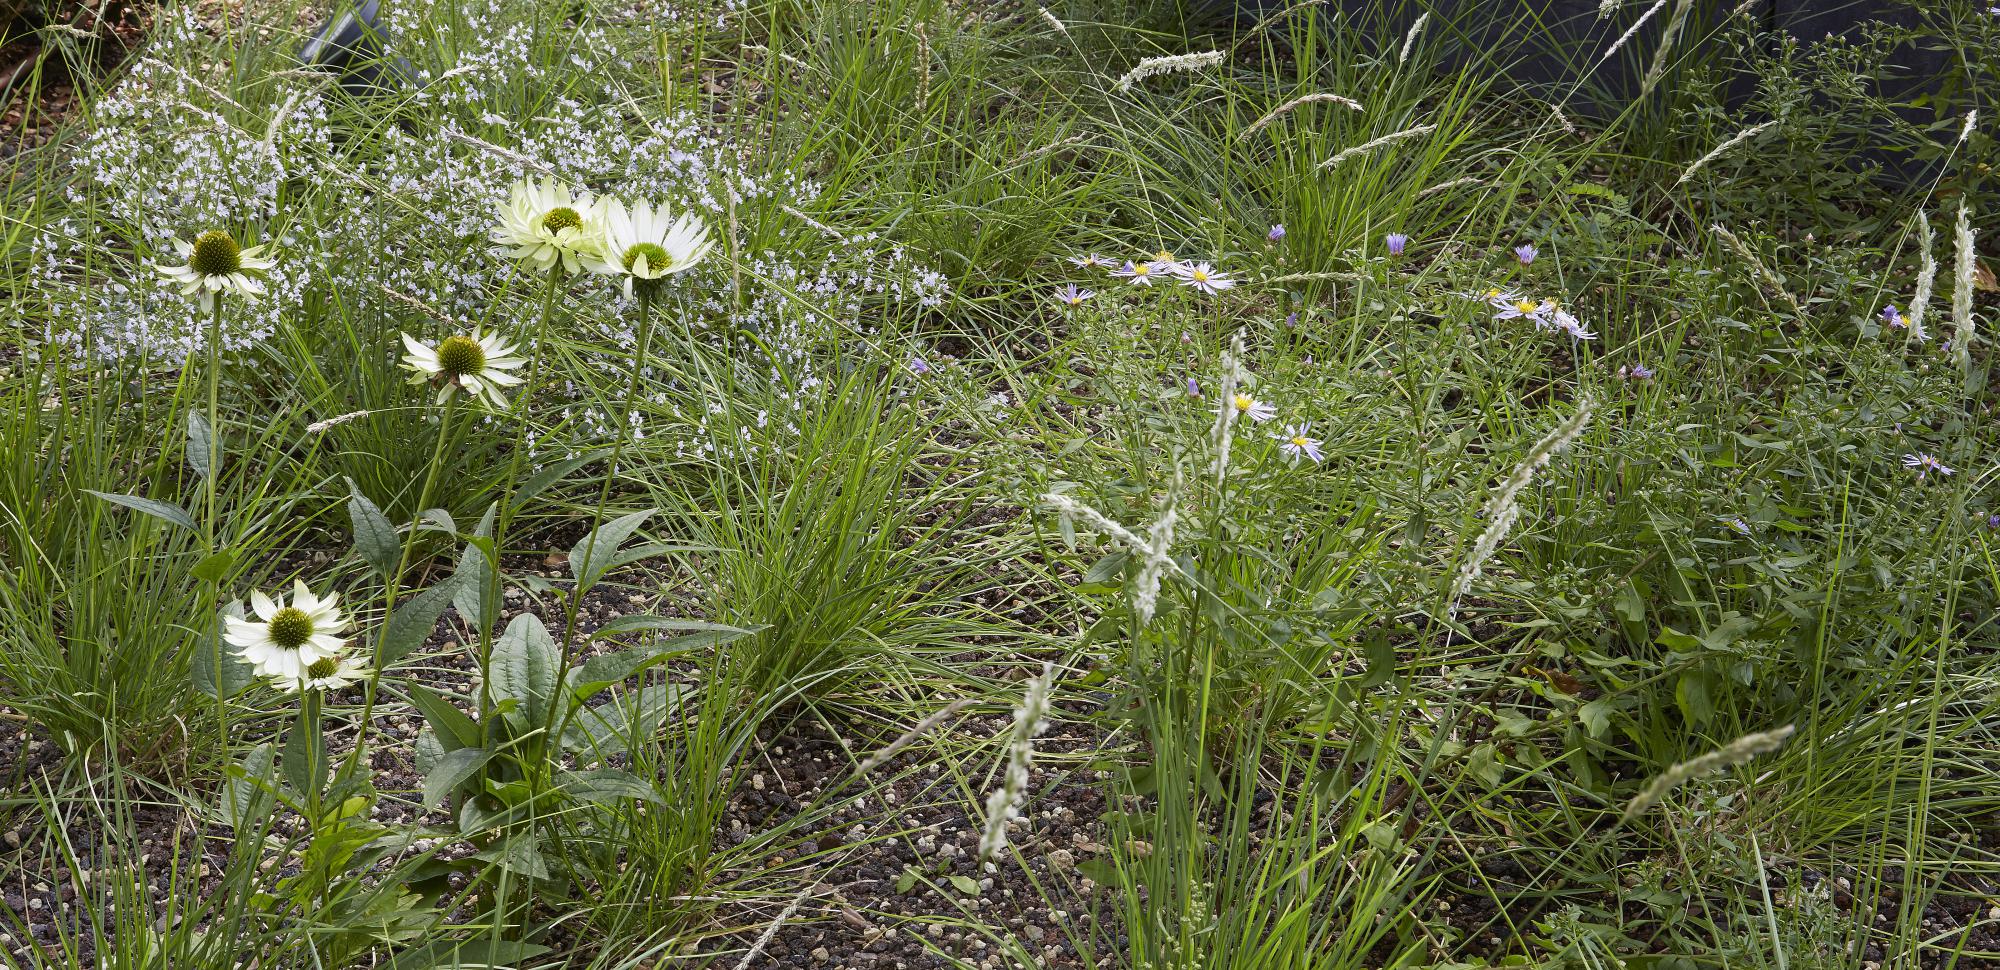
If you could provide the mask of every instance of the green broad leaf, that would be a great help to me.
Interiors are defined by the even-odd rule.
[[[578,710],[565,739],[583,760],[600,760],[611,753],[625,753],[628,748],[653,736],[682,703],[683,689],[677,684],[654,684],[616,698],[613,702]]]
[[[137,496],[102,492],[86,489],[84,491],[103,500],[138,511],[194,532],[200,532],[199,527],[189,513],[173,503]]]
[[[413,743],[413,757],[415,768],[419,775],[426,776],[432,773],[447,753],[436,731],[428,725],[420,729]]]
[[[464,547],[451,579],[457,587],[452,602],[462,618],[483,636],[498,619],[488,608],[487,596],[496,568],[497,554],[491,537],[497,513],[497,505],[489,505],[480,522]]]
[[[427,809],[434,809],[440,806],[474,776],[495,753],[485,748],[463,747],[447,752],[425,779],[423,789],[423,803]]]
[[[1615,711],[1615,703],[1610,697],[1604,697],[1586,703],[1580,706],[1577,711],[1578,718],[1591,738],[1602,739],[1609,730],[1611,716]]]
[[[406,695],[424,718],[428,727],[436,733],[438,741],[446,753],[462,748],[476,747],[480,745],[481,737],[478,724],[443,697],[423,685],[411,683],[406,686]]]
[[[243,618],[243,608],[241,602],[232,602],[216,613],[212,625],[201,632],[188,674],[195,689],[208,697],[235,697],[256,681],[255,670],[233,651],[226,648],[221,639],[224,617]]]
[[[914,888],[920,876],[919,871],[913,866],[906,865],[898,877],[894,885],[895,892],[899,894],[907,894]]]
[[[630,799],[664,804],[654,787],[635,774],[619,769],[606,768],[588,771],[566,772],[558,781],[558,786],[577,800],[599,804],[616,805]]]
[[[536,879],[548,880],[552,876],[539,849],[537,837],[532,834],[510,837],[500,844],[473,855],[496,866]]]
[[[553,639],[540,619],[532,613],[523,613],[514,619],[493,646],[488,672],[494,698],[517,700],[525,716],[533,723],[540,724],[545,720],[558,678],[560,660]]]
[[[215,447],[217,439],[205,415],[198,411],[191,411],[187,412],[187,441],[186,454],[189,464],[199,477],[206,479],[220,468],[211,469],[211,455],[215,460],[216,466],[221,464],[221,451]]]
[[[1126,566],[1131,561],[1131,552],[1122,549],[1103,556],[1087,570],[1080,581],[1080,585],[1091,586],[1106,584],[1122,575]]]
[[[979,894],[979,887],[977,881],[967,875],[955,874],[949,877],[949,883],[962,894],[969,896],[975,896]]]
[[[648,509],[625,515],[603,524],[581,539],[569,552],[569,566],[577,584],[577,595],[590,589],[616,561],[620,547],[655,511]]]
[[[250,831],[270,815],[274,805],[276,780],[275,751],[270,743],[262,743],[246,753],[241,763],[227,768],[223,789],[220,795],[220,815],[238,833]]]
[[[1698,726],[1704,725],[1713,718],[1715,712],[1713,700],[1711,677],[1703,670],[1691,670],[1681,675],[1676,688],[1676,701],[1683,715],[1690,724]]]
[[[447,607],[451,605],[458,590],[458,585],[454,578],[449,578],[408,598],[395,608],[384,626],[378,660],[382,670],[386,670],[399,662],[424,643]]]
[[[434,941],[421,947],[398,954],[382,966],[382,970],[507,970],[551,951],[547,946],[523,942],[502,940],[489,934],[481,934],[470,939]]]
[[[389,578],[396,568],[401,552],[401,543],[394,526],[376,505],[362,493],[357,484],[349,477],[350,497],[348,508],[354,535],[354,549],[359,556],[385,578]]]
[[[441,508],[433,508],[424,511],[419,518],[419,527],[454,535],[458,534],[458,527],[449,512]]]
[[[231,550],[226,549],[207,556],[194,566],[190,573],[197,579],[212,585],[218,585],[227,575],[235,559],[235,553]]]

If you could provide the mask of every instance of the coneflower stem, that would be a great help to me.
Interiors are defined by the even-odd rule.
[[[377,685],[382,672],[382,652],[389,626],[388,621],[394,610],[402,576],[409,566],[419,532],[416,526],[427,506],[442,465],[442,454],[451,436],[457,393],[445,397],[440,413],[438,431],[426,474],[418,495],[409,536],[403,541],[396,569],[385,579],[383,594],[381,634],[377,636],[371,651],[370,669],[375,673],[364,681],[364,705],[354,745],[340,773],[344,778],[358,766],[368,732],[372,724],[372,711],[375,704]]]
[[[205,418],[207,424],[205,474],[204,532],[208,555],[212,557],[220,550],[216,528],[218,508],[218,475],[220,464],[219,383],[220,367],[220,341],[223,301],[216,295],[210,316],[206,344],[207,397]],[[228,749],[227,708],[227,690],[224,683],[221,607],[222,585],[219,577],[215,582],[215,611],[214,624],[209,633],[216,709],[218,752],[226,758]]]
[[[652,332],[652,288],[658,284],[649,280],[637,288],[638,312],[636,356],[631,367],[626,394],[620,401],[620,434],[614,445],[592,514],[592,527],[585,544],[583,561],[591,562],[612,484],[618,473],[623,450],[634,437],[631,410],[639,399],[642,376],[648,359]],[[579,583],[567,601],[563,631],[559,647],[561,659],[557,677],[569,668],[576,624],[583,592],[580,577],[572,577]],[[558,737],[568,724],[556,724],[558,705],[551,703],[545,719],[544,737]]]

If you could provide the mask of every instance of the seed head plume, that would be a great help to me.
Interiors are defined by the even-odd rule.
[[[1536,472],[1578,437],[1587,426],[1595,404],[1586,397],[1569,419],[1551,431],[1533,446],[1523,460],[1492,494],[1486,506],[1487,527],[1475,543],[1454,584],[1451,597],[1453,604],[1468,591],[1481,574],[1485,563],[1494,553],[1519,517],[1519,497],[1532,481]]]
[[[1238,135],[1238,140],[1243,141],[1295,109],[1308,104],[1325,102],[1338,104],[1356,111],[1365,111],[1364,105],[1354,99],[1331,93],[1314,93],[1295,98],[1283,104],[1260,118]]]
[[[1363,144],[1346,149],[1334,155],[1318,166],[1322,170],[1333,168],[1350,157],[1367,153],[1383,146],[1411,138],[1423,136],[1435,131],[1437,127],[1435,124],[1427,124],[1384,135]]]
[[[1923,326],[1932,296],[1938,268],[1934,253],[1935,234],[1925,213],[1920,209],[1918,213],[1918,227],[1921,243],[1919,271],[1907,319],[1911,338],[1920,342],[1927,340],[1927,332]]]
[[[1034,739],[1046,726],[1051,688],[1054,680],[1054,664],[1045,662],[1043,672],[1028,682],[1021,706],[1016,709],[1002,785],[991,793],[986,804],[986,824],[979,843],[981,861],[991,860],[1007,845],[1007,823],[1019,815],[1027,794],[1034,751]]]
[[[1146,58],[1115,82],[1115,89],[1121,92],[1129,91],[1136,82],[1161,74],[1199,70],[1221,64],[1226,59],[1223,50]]]
[[[1627,824],[1643,814],[1674,788],[1684,783],[1702,778],[1736,765],[1744,764],[1760,755],[1777,750],[1794,731],[1793,726],[1787,725],[1773,730],[1745,735],[1716,750],[1686,762],[1679,763],[1652,779],[1644,789],[1628,803],[1620,819],[1620,824]]]
[[[1777,122],[1773,120],[1745,129],[1722,143],[1688,167],[1676,181],[1676,186],[1685,183],[1696,173],[1732,149],[1775,126]]]

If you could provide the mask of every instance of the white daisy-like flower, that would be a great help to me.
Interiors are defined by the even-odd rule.
[[[1111,271],[1112,275],[1128,279],[1132,285],[1149,286],[1157,276],[1162,275],[1155,264],[1150,262],[1137,262],[1127,261],[1122,268]]]
[[[695,215],[685,213],[675,219],[665,207],[657,208],[643,201],[628,206],[616,198],[602,202],[603,234],[602,251],[584,257],[584,265],[594,272],[622,277],[625,296],[631,299],[636,287],[652,287],[667,276],[687,270],[701,261],[715,245],[704,223]]]
[[[1154,254],[1151,259],[1154,272],[1161,273],[1177,273],[1183,265],[1171,251],[1162,249]]]
[[[293,593],[289,604],[276,601],[261,591],[252,591],[250,602],[256,621],[226,615],[224,640],[239,649],[235,653],[251,665],[258,675],[294,684],[303,680],[312,664],[337,657],[347,641],[342,635],[351,623],[337,608],[337,595],[330,592],[323,598],[315,596],[302,580],[295,579]]]
[[[1235,281],[1215,271],[1209,263],[1183,263],[1177,265],[1174,272],[1184,285],[1190,286],[1207,295],[1214,295],[1235,285]]]
[[[1461,294],[1468,298],[1482,301],[1496,309],[1502,309],[1520,300],[1521,296],[1518,292],[1497,287],[1490,287],[1483,290]]]
[[[1494,303],[1496,312],[1493,319],[1497,321],[1521,318],[1526,319],[1535,324],[1538,328],[1547,329],[1551,324],[1549,315],[1558,308],[1552,301],[1520,298],[1505,304]]]
[[[234,292],[253,304],[266,291],[258,278],[273,267],[275,262],[263,256],[263,245],[241,248],[231,235],[221,230],[210,230],[199,234],[191,243],[175,238],[172,243],[184,263],[176,267],[154,262],[155,269],[170,283],[179,285],[184,296],[198,295],[203,311],[212,311],[219,293]]]
[[[1934,456],[1927,453],[1915,453],[1903,455],[1903,463],[1905,467],[1911,468],[1917,471],[1917,476],[1920,480],[1926,477],[1929,473],[1934,472],[1944,476],[1950,476],[1955,474],[1955,470],[1946,466]]]
[[[1265,402],[1258,401],[1248,394],[1237,392],[1232,395],[1229,406],[1234,408],[1239,415],[1260,423],[1274,418],[1277,412],[1275,406]]]
[[[551,177],[538,182],[524,179],[511,186],[509,200],[498,208],[496,225],[489,234],[496,253],[522,262],[540,272],[550,272],[559,264],[570,274],[580,272],[586,259],[600,256],[603,248],[603,212],[588,192],[578,191]]]
[[[1079,307],[1096,294],[1092,290],[1078,288],[1075,284],[1070,284],[1055,293],[1056,300],[1071,308]]]
[[[1595,339],[1597,335],[1583,326],[1578,318],[1566,311],[1552,304],[1547,318],[1549,326],[1565,332],[1574,339],[1581,340]]]
[[[278,684],[286,691],[292,693],[303,691],[332,691],[345,688],[364,679],[373,672],[356,656],[335,656],[319,659],[307,665],[302,676],[295,680],[285,681]]]
[[[1071,257],[1069,261],[1077,267],[1085,269],[1110,268],[1114,265],[1093,252],[1082,256]]]
[[[1308,423],[1289,427],[1284,434],[1276,436],[1284,453],[1296,460],[1301,457],[1307,458],[1316,463],[1322,462],[1324,457],[1320,440],[1309,436],[1310,427]]]
[[[494,333],[488,333],[476,328],[471,334],[448,337],[433,350],[404,332],[402,339],[408,353],[403,357],[405,369],[414,372],[409,384],[433,383],[439,387],[437,402],[443,403],[455,389],[462,389],[476,399],[483,398],[495,409],[505,409],[506,402],[502,389],[520,384],[523,379],[507,372],[524,365],[525,359],[514,356],[517,347]]]

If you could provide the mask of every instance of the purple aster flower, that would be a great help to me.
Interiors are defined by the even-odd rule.
[[[933,369],[924,359],[918,356],[912,356],[909,361],[908,367],[914,374],[923,375],[931,373]]]
[[[2000,513],[1994,513],[1987,516],[1986,524],[1989,529],[2000,530]],[[2000,11],[2000,8],[1995,9]]]
[[[1654,370],[1642,364],[1634,364],[1621,367],[1618,373],[1620,377],[1630,380],[1650,380],[1656,375]]]
[[[1904,466],[1916,470],[1918,479],[1923,480],[1930,472],[1936,472],[1944,476],[1949,476],[1955,474],[1955,470],[1946,466],[1937,458],[1927,453],[1904,454],[1903,461]]]
[[[1889,304],[1880,312],[1884,324],[1893,329],[1901,329],[1907,327],[1907,321],[1894,304]]]
[[[1077,307],[1095,295],[1093,291],[1086,289],[1080,289],[1073,283],[1056,292],[1056,300],[1072,308]]]
[[[1525,267],[1531,265],[1538,256],[1538,250],[1531,244],[1523,244],[1515,248],[1514,253],[1520,265]]]
[[[1296,327],[1299,315],[1297,311],[1293,311],[1285,318],[1285,324],[1287,328],[1291,328]]]
[[[1408,242],[1408,235],[1400,233],[1391,233],[1386,235],[1384,240],[1388,255],[1392,257],[1399,257],[1403,255]]]
[[[1198,398],[1202,396],[1201,390],[1196,378],[1189,376],[1186,380],[1186,392],[1188,396]]]
[[[1738,533],[1747,536],[1752,534],[1752,530],[1749,524],[1745,520],[1740,517],[1732,517],[1725,520],[1725,524]]]
[[[1286,230],[1283,224],[1276,224],[1271,227],[1267,233],[1267,240],[1274,243],[1280,241],[1286,237]]]

